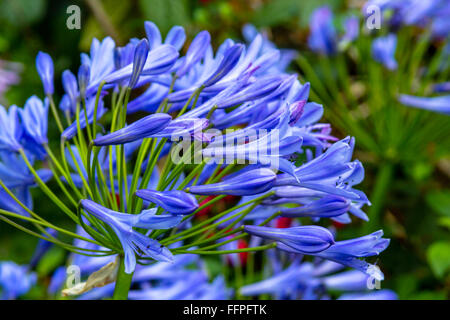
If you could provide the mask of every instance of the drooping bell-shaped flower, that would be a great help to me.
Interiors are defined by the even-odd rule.
[[[157,113],[145,117],[121,129],[116,131],[97,138],[94,141],[94,145],[98,146],[113,145],[123,144],[145,138],[164,129],[169,124],[172,119],[170,115],[163,113]]]
[[[36,58],[36,65],[37,71],[40,77],[43,84],[45,95],[52,95],[54,92],[54,67],[52,59],[48,54],[40,51]]]
[[[78,84],[81,98],[84,99],[86,95],[86,90],[89,83],[90,75],[90,69],[89,65],[85,64],[82,64],[79,69],[78,72]]]
[[[203,185],[197,185],[189,187],[189,192],[194,194],[209,195],[218,195],[223,194],[239,196],[259,194],[269,190],[273,185],[277,175],[272,170],[265,168],[260,168],[243,172],[235,176],[218,183]]]
[[[191,213],[195,211],[199,206],[195,197],[191,194],[187,193],[183,191],[176,190],[168,191],[159,191],[153,190],[143,189],[136,191],[136,195],[141,198],[148,201],[152,202],[161,207],[168,212],[172,214],[179,215],[186,215]]]
[[[134,54],[133,66],[133,70],[129,81],[128,87],[133,88],[136,84],[138,80],[145,65],[149,50],[149,45],[147,40],[146,39],[142,39],[136,46]]]
[[[286,228],[277,228],[254,226],[244,226],[245,232],[260,237],[277,241],[282,243],[298,251],[306,253],[317,253],[325,250],[334,244],[334,238],[332,234],[328,229],[318,226],[305,226]]]
[[[157,241],[146,236],[134,230],[133,228],[156,229],[168,229],[177,225],[181,220],[182,216],[164,215],[156,215],[156,209],[146,210],[139,214],[126,214],[113,211],[102,206],[90,200],[81,200],[82,207],[91,214],[108,225],[113,229],[120,241],[125,255],[125,272],[129,274],[134,271],[136,264],[136,254],[141,257],[149,257],[158,261],[173,261],[173,256],[169,249],[163,246]]]

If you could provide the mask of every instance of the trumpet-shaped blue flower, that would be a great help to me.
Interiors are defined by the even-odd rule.
[[[113,211],[102,206],[90,200],[82,200],[81,204],[83,208],[98,219],[103,221],[112,228],[121,242],[125,256],[125,272],[129,274],[134,271],[136,264],[136,254],[141,257],[149,257],[155,260],[162,261],[173,261],[173,256],[169,249],[163,246],[157,241],[149,238],[133,229],[134,227],[148,229],[168,229],[177,225],[181,220],[182,216],[164,215],[155,215],[157,209],[151,210],[146,210],[139,214],[126,214]]]
[[[172,119],[170,115],[162,113],[157,113],[145,117],[131,124],[124,128],[95,139],[93,144],[97,146],[113,145],[122,144],[135,141],[144,138],[148,137],[163,130],[169,123],[171,119]]]
[[[134,88],[140,76],[145,64],[148,55],[149,49],[149,45],[147,40],[143,39],[137,44],[134,52],[133,69],[129,82],[128,86],[131,88]]]
[[[84,99],[86,95],[86,90],[89,83],[90,75],[90,69],[89,65],[85,64],[82,64],[79,69],[78,72],[78,83],[81,99]]]

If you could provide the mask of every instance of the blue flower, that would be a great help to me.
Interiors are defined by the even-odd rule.
[[[235,67],[239,60],[243,51],[244,45],[237,44],[230,47],[226,50],[220,63],[217,68],[209,77],[203,84],[203,86],[207,87],[212,85],[216,83],[226,76],[231,70]]]
[[[36,65],[37,71],[40,77],[43,84],[45,95],[52,95],[54,92],[54,67],[52,59],[48,54],[43,52],[39,52],[36,58]]]
[[[91,214],[108,225],[114,230],[122,245],[125,256],[125,272],[129,274],[134,271],[136,264],[136,254],[141,257],[148,257],[160,261],[173,261],[173,256],[169,249],[159,244],[159,242],[148,237],[134,230],[133,228],[156,229],[168,229],[177,225],[181,220],[182,216],[164,215],[155,215],[157,209],[151,210],[146,210],[139,214],[126,214],[113,211],[102,206],[90,200],[82,200],[81,203],[83,208]]]
[[[195,197],[194,196],[183,191],[173,190],[175,191],[159,191],[153,190],[144,189],[136,191],[136,195],[141,198],[148,201],[152,202],[161,207],[168,212],[172,214],[179,215],[186,215],[191,213],[195,211],[199,206]]]
[[[32,96],[27,100],[25,104],[24,109],[20,109],[20,114],[24,129],[28,137],[30,137],[33,141],[39,145],[43,145],[48,143],[47,135],[48,117],[48,110],[49,104],[47,98],[44,103],[38,98],[36,96]]]
[[[336,31],[333,25],[333,15],[329,7],[325,6],[317,9],[313,13],[310,22],[310,27],[311,33],[308,40],[309,47],[314,51],[326,55],[332,55],[336,53],[337,49],[337,38]]]
[[[375,39],[372,44],[372,54],[374,59],[378,62],[382,64],[390,70],[396,70],[398,65],[395,59],[395,53],[397,42],[397,38],[395,34],[389,34],[389,35]]]
[[[210,195],[218,195],[223,194],[240,196],[245,195],[250,195],[262,193],[269,190],[273,186],[276,176],[272,170],[264,168],[247,171],[236,175],[236,176],[226,179],[222,182],[212,184],[191,186],[188,191],[193,194]]]
[[[157,113],[145,117],[129,125],[124,128],[95,139],[94,141],[94,145],[99,146],[112,145],[123,144],[135,141],[144,138],[148,137],[163,130],[168,125],[171,120],[171,116],[167,114],[161,113]]]
[[[423,109],[445,114],[446,115],[450,115],[450,95],[445,96],[433,97],[420,97],[402,94],[399,98],[400,103],[412,107]]]
[[[210,35],[207,31],[199,32],[190,45],[187,51],[183,62],[179,68],[176,72],[176,77],[181,77],[185,75],[199,60],[203,58],[210,44]]]

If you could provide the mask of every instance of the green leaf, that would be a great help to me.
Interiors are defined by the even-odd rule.
[[[429,247],[427,251],[427,258],[432,270],[437,277],[442,278],[449,269],[450,267],[450,242],[436,242]]]
[[[37,271],[39,275],[43,276],[47,275],[63,263],[64,263],[65,255],[65,250],[59,247],[53,247],[51,250],[46,253],[37,266]]]
[[[186,26],[189,22],[189,15],[187,1],[185,0],[140,0],[139,3],[144,19],[149,20],[153,22],[158,26],[160,30],[163,35],[167,33],[173,25],[177,25]]]
[[[4,0],[0,2],[0,20],[5,20],[14,25],[19,26],[28,25],[32,23],[37,21],[42,18],[45,12],[47,5],[47,1],[43,0]]]
[[[440,214],[445,216],[450,217],[450,190],[438,190],[429,193],[426,195],[426,199],[429,206],[435,211]]]

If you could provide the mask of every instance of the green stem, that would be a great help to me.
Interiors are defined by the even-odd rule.
[[[131,284],[133,273],[129,274],[125,273],[124,257],[121,256],[119,259],[119,268],[117,274],[116,283],[114,292],[113,297],[114,300],[127,300],[128,298],[128,294]]]

